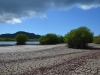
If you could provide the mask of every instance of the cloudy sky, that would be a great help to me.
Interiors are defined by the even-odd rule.
[[[0,34],[7,33],[14,33],[18,31],[24,31],[38,34],[43,35],[47,33],[55,33],[60,35],[64,35],[72,29],[77,28],[81,26],[86,26],[91,29],[94,33],[95,35],[99,35],[100,33],[100,0],[0,0]]]

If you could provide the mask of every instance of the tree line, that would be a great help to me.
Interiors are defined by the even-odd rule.
[[[0,41],[16,41],[16,39],[14,38],[4,38],[0,37]],[[27,41],[39,41],[39,38],[35,38],[31,39],[29,37]]]
[[[100,34],[99,36],[95,36],[94,38],[94,33],[88,28],[84,26],[82,27],[80,27],[76,29],[71,30],[71,31],[66,34],[65,35],[65,36],[58,35],[51,33],[49,33],[40,37],[39,40],[40,44],[43,45],[50,45],[54,44],[67,43],[68,45],[68,47],[73,48],[80,48],[78,49],[82,48],[80,49],[87,48],[88,44],[89,43],[93,43],[100,44]],[[24,34],[18,34],[15,39],[16,39],[18,45],[19,44],[25,44],[25,43],[28,39],[28,37]]]

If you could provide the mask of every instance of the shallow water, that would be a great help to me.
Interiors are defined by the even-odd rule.
[[[16,41],[0,41],[0,45],[15,45],[16,43]],[[37,42],[33,41],[29,41],[25,43],[30,45],[31,44],[39,44],[39,42],[35,41]]]

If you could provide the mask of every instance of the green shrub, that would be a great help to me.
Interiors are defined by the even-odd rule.
[[[94,42],[96,44],[100,44],[100,36],[95,36],[94,39],[93,43]]]
[[[39,39],[40,44],[45,45],[46,43],[46,41],[45,36],[41,36]]]
[[[79,28],[71,30],[68,34],[65,35],[64,40],[68,45],[68,47],[75,48],[86,48],[88,43],[94,42],[93,41],[93,32],[89,31],[91,30],[86,27],[79,27]]]
[[[58,38],[58,43],[64,43],[64,37],[59,35],[57,36]]]
[[[24,34],[19,34],[15,37],[18,45],[24,45],[28,39],[28,37]]]
[[[56,34],[46,34],[45,36],[41,36],[39,40],[41,42],[39,43],[43,45],[46,44],[57,44],[58,42],[58,38]]]

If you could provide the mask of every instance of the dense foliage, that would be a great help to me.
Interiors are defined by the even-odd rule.
[[[16,40],[18,45],[22,45],[26,43],[25,42],[29,39],[28,38],[25,34],[19,34],[16,36]]]
[[[40,44],[45,45],[50,44],[54,44],[63,43],[63,36],[58,36],[55,34],[47,34],[45,35],[40,37],[39,42],[40,40]]]
[[[100,34],[99,36],[95,36],[94,39],[94,43],[96,44],[100,44]]]
[[[86,27],[79,27],[79,28],[71,30],[68,34],[65,35],[64,39],[65,41],[68,45],[68,47],[75,48],[86,48],[88,43],[94,42],[93,41],[93,33],[90,31],[91,30]]]
[[[14,38],[0,38],[0,41],[16,41],[16,39]],[[39,39],[35,38],[31,39],[29,37],[27,41],[39,41]]]
[[[15,41],[15,39],[13,38],[0,38],[0,41]]]
[[[57,36],[58,38],[58,43],[64,43],[64,37],[59,35]]]

